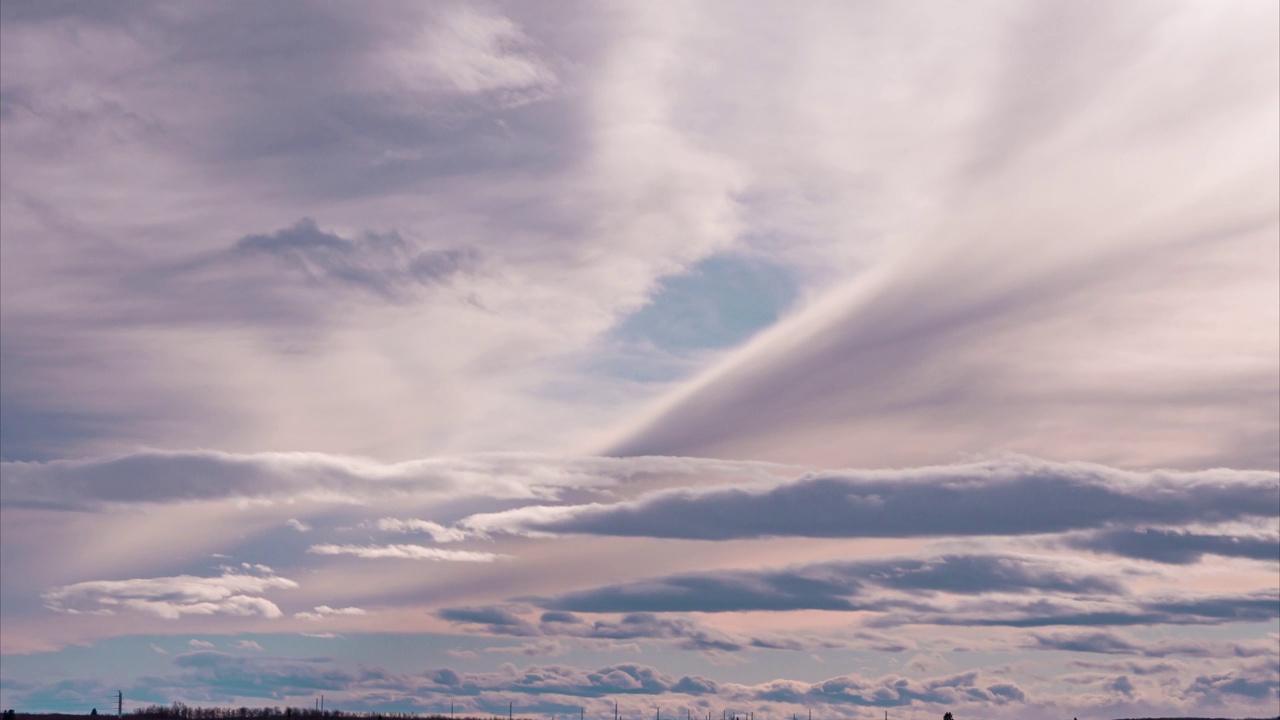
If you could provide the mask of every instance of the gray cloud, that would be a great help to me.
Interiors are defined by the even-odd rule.
[[[959,626],[1034,628],[1057,626],[1080,626],[1211,625],[1268,622],[1280,617],[1280,590],[1263,590],[1230,595],[1190,595],[1179,597],[1141,597],[1093,603],[1069,602],[1060,598],[1043,598],[1028,602],[1013,602],[991,599],[982,599],[948,608],[939,607],[925,612],[901,611],[872,619],[867,623],[874,628],[908,624]]]
[[[1202,675],[1197,677],[1186,689],[1187,694],[1213,697],[1221,702],[1234,696],[1260,700],[1280,699],[1280,662],[1268,661],[1226,672]]]
[[[997,681],[983,681],[976,670],[945,677],[916,680],[894,675],[873,679],[855,675],[843,676],[812,684],[777,681],[753,689],[750,696],[763,701],[799,704],[815,703],[872,707],[900,707],[920,703],[932,703],[952,705],[962,702],[979,702],[1000,705],[1011,703],[1021,704],[1028,701],[1026,693],[1015,684]]]
[[[428,288],[449,283],[454,277],[472,274],[480,268],[480,254],[474,249],[421,249],[396,232],[381,233],[367,232],[351,240],[321,229],[312,218],[304,218],[292,226],[272,233],[245,236],[228,249],[139,275],[135,280],[140,288],[166,297],[170,306],[186,294],[193,312],[199,312],[201,306],[241,297],[240,316],[226,319],[243,320],[255,316],[269,322],[272,318],[263,316],[263,303],[278,305],[302,302],[301,298],[291,301],[281,295],[291,286],[353,289],[380,300],[399,303],[409,301]],[[317,301],[313,296],[306,304],[314,308]],[[190,297],[194,287],[201,297]]]
[[[649,612],[631,612],[609,617],[584,618],[575,613],[558,610],[542,612],[535,621],[530,617],[535,609],[529,605],[511,604],[503,606],[474,606],[445,608],[435,612],[438,617],[471,630],[487,634],[526,637],[570,638],[588,641],[646,640],[664,642],[677,649],[710,653],[735,653],[750,649],[762,650],[809,651],[824,648],[866,647],[886,652],[900,652],[910,649],[910,645],[876,633],[858,633],[855,640],[811,637],[807,635],[778,633],[753,635],[732,634],[712,629],[689,617]]]
[[[1280,536],[1202,534],[1189,531],[1154,529],[1135,530],[1114,529],[1066,539],[1064,543],[1075,548],[1173,564],[1185,564],[1197,562],[1206,554],[1269,561],[1280,561]]]
[[[436,612],[437,616],[448,621],[477,628],[482,632],[499,635],[568,637],[597,640],[655,640],[672,641],[681,649],[709,652],[738,652],[751,644],[754,640],[734,638],[726,634],[708,630],[695,621],[679,617],[664,617],[650,613],[629,613],[617,619],[604,619],[590,622],[571,613],[561,612],[543,613],[536,624],[518,615],[509,608],[496,606],[445,608]],[[518,610],[528,610],[528,606],[516,606]]]
[[[1009,458],[987,462],[899,471],[867,471],[808,475],[773,487],[735,487],[659,492],[628,502],[556,508],[527,508],[467,519],[466,524],[480,529],[716,540],[786,536],[815,537],[920,537],[954,535],[1015,535],[1056,532],[1114,524],[1208,522],[1273,516],[1280,503],[1280,476],[1273,472],[1224,470],[1128,472],[1085,463],[1057,463],[1026,458]]]
[[[824,563],[770,571],[721,571],[666,577],[575,592],[538,601],[545,608],[582,612],[663,612],[696,611],[702,612],[817,609],[822,610],[878,610],[886,608],[883,591],[931,595],[938,592],[956,594],[1014,593],[1123,594],[1123,587],[1113,579],[1070,572],[1046,562],[1015,556],[968,556],[954,555],[922,559],[909,558]],[[910,601],[896,600],[893,604],[910,607]]]
[[[1196,657],[1250,657],[1278,654],[1277,648],[1270,642],[1247,643],[1218,641],[1180,641],[1174,640],[1156,641],[1142,640],[1115,632],[1100,630],[1063,631],[1046,634],[1033,633],[1029,646],[1035,649],[1100,654],[1138,656],[1160,658],[1173,656]],[[1144,674],[1150,671],[1142,671],[1129,668],[1129,672]],[[1171,668],[1166,665],[1161,665],[1163,671]]]

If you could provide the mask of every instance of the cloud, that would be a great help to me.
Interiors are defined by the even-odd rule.
[[[286,525],[297,532],[309,532],[312,528],[312,526],[302,521],[295,518],[291,518],[287,520]]]
[[[466,539],[467,535],[464,531],[454,528],[450,528],[429,520],[413,519],[403,520],[392,518],[382,518],[377,521],[376,525],[377,529],[387,532],[404,533],[423,533],[428,535],[436,542],[454,542]]]
[[[412,73],[426,71],[465,94],[500,92],[508,102],[536,97],[547,92],[557,81],[556,74],[530,51],[531,41],[511,19],[490,9],[462,6],[443,9],[437,26],[427,30],[418,44],[422,52],[401,54],[389,59],[388,66],[400,69],[407,83],[422,82]]]
[[[272,589],[291,589],[299,587],[295,581],[271,574],[259,575],[246,575],[227,569],[218,577],[181,576],[80,582],[47,590],[42,596],[47,607],[55,611],[74,614],[85,612],[113,612],[117,609],[127,609],[151,614],[171,620],[187,615],[217,615],[281,617],[282,613],[274,603],[260,595]]]
[[[1157,529],[1148,528],[1136,530],[1112,529],[1066,539],[1065,543],[1070,547],[1173,564],[1187,564],[1197,562],[1206,554],[1269,561],[1280,561],[1280,537],[1255,535],[1228,535],[1200,534],[1188,531]]]
[[[357,616],[369,614],[363,609],[356,607],[333,608],[325,605],[315,607],[313,611],[303,611],[294,613],[294,617],[302,619],[315,620],[321,620],[327,617],[344,615],[351,616]]]
[[[303,218],[293,225],[273,233],[246,235],[224,251],[196,256],[173,265],[139,272],[130,281],[138,290],[169,297],[178,309],[197,315],[188,321],[219,312],[229,315],[224,320],[252,320],[259,323],[297,322],[316,310],[315,300],[307,304],[298,291],[332,289],[353,291],[373,300],[405,304],[433,287],[449,285],[455,278],[478,272],[482,263],[476,249],[423,249],[397,233],[366,232],[351,240],[321,229],[312,218]]]
[[[1123,586],[1111,578],[1071,572],[1044,560],[1017,556],[976,556],[949,555],[936,557],[834,562],[791,567],[781,570],[755,570],[719,571],[663,577],[569,593],[538,601],[548,609],[582,612],[696,612],[819,610],[874,610],[884,608],[883,590],[926,596],[939,592],[968,595],[999,593],[1088,594],[1114,595],[1124,593]],[[910,605],[910,601],[897,600],[897,604]]]
[[[1002,705],[1010,703],[1021,704],[1028,700],[1026,693],[1016,684],[994,680],[984,680],[976,670],[950,676],[915,680],[893,674],[873,679],[858,675],[842,676],[811,684],[777,681],[752,689],[750,696],[755,700],[798,704],[814,702],[831,705],[845,704],[863,707],[897,707],[910,706],[916,703],[936,703],[942,705],[953,705],[966,701]]]
[[[258,642],[251,640],[240,640],[233,644],[236,649],[250,651],[255,651],[260,652],[265,650]]]
[[[1162,595],[1116,599],[1087,599],[1048,597],[1027,602],[997,598],[981,598],[944,607],[938,606],[930,608],[918,604],[869,620],[870,627],[885,627],[908,624],[955,626],[1034,628],[1056,626],[1086,626],[1091,627],[1169,625],[1211,625],[1270,622],[1280,617],[1280,590],[1268,589],[1229,595],[1196,594]]]
[[[589,619],[570,612],[555,610],[538,613],[529,605],[513,603],[502,606],[469,606],[445,608],[435,611],[438,617],[467,629],[487,634],[523,637],[568,638],[581,641],[587,649],[632,650],[637,646],[616,642],[628,640],[663,642],[677,649],[701,652],[716,657],[748,650],[812,651],[817,649],[872,648],[886,652],[901,652],[911,646],[881,634],[865,632],[854,633],[855,641],[838,638],[815,637],[804,633],[764,632],[757,634],[730,633],[710,628],[692,617],[646,612],[632,612],[606,617],[599,613]]]
[[[487,552],[448,550],[412,544],[368,545],[347,545],[322,544],[310,546],[308,552],[321,555],[350,555],[367,559],[402,559],[485,563],[507,558],[507,556]]]
[[[115,503],[169,503],[231,499],[309,499],[322,502],[361,503],[377,499],[487,497],[502,499],[549,499],[568,489],[599,489],[612,487],[629,480],[666,475],[716,474],[752,478],[772,477],[783,471],[783,466],[692,458],[655,458],[621,459],[586,456],[561,457],[514,453],[432,458],[394,463],[323,453],[234,453],[211,451],[146,451],[102,459],[37,462],[4,461],[0,492],[7,506],[89,510]]]
[[[1280,665],[1275,661],[1268,661],[1228,672],[1202,675],[1197,677],[1185,690],[1188,695],[1214,698],[1219,703],[1229,701],[1233,696],[1265,701],[1280,699],[1280,680],[1276,679]]]
[[[198,649],[211,649],[215,647],[213,643],[193,638],[187,643],[191,648]]]
[[[1231,470],[1130,472],[1088,463],[1058,463],[1022,457],[1007,457],[986,462],[895,471],[830,472],[806,475],[786,483],[763,486],[660,491],[628,502],[574,506],[530,507],[467,518],[461,525],[485,532],[542,532],[716,540],[789,536],[810,537],[919,537],[957,535],[1022,535],[1101,527],[1111,524],[1209,522],[1273,516],[1280,497],[1276,472]]]
[[[1138,656],[1160,658],[1172,656],[1197,657],[1253,657],[1263,655],[1276,655],[1278,651],[1273,644],[1266,641],[1251,643],[1220,641],[1182,641],[1172,640],[1156,641],[1142,640],[1116,632],[1097,630],[1063,631],[1046,634],[1033,633],[1029,645],[1033,649],[1100,654]],[[1136,669],[1128,671],[1140,674]]]

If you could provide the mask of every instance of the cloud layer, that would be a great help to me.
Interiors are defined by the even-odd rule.
[[[1173,524],[1273,517],[1280,495],[1276,472],[1235,470],[1127,472],[1084,463],[1055,463],[1017,457],[972,464],[901,471],[813,474],[776,486],[736,487],[658,492],[626,503],[532,507],[466,519],[465,526],[484,531],[532,531],[717,540],[788,536],[813,537],[916,537],[970,535],[1015,535],[1056,532],[1118,524]]]

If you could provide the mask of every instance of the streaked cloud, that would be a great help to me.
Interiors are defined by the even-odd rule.
[[[1100,527],[1115,523],[1174,523],[1272,517],[1280,498],[1280,476],[1273,472],[1228,470],[1135,472],[1082,463],[1055,463],[1020,456],[977,463],[899,471],[832,472],[806,475],[792,481],[768,486],[661,491],[629,502],[572,506],[536,506],[467,518],[464,526],[486,532],[550,532],[721,540],[786,536],[817,537],[914,537],[970,535],[1021,535]]]
[[[320,544],[309,547],[308,552],[320,555],[350,555],[367,559],[403,559],[457,562],[480,562],[485,563],[503,559],[504,556],[493,553],[443,549],[411,544],[369,545],[348,545]]]
[[[377,529],[387,532],[400,533],[420,533],[429,535],[436,542],[452,542],[466,539],[467,535],[464,531],[454,528],[450,528],[429,520],[413,519],[404,520],[393,518],[380,518],[376,525]]]

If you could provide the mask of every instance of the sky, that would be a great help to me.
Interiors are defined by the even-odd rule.
[[[733,2],[35,2],[4,0],[0,31],[0,706],[27,711],[102,712],[160,704],[325,707],[353,711],[610,718],[757,716],[762,720],[976,717],[992,719],[1275,715],[1280,693],[1280,5],[1264,0]]]

